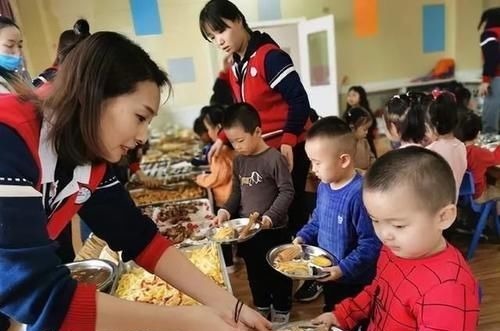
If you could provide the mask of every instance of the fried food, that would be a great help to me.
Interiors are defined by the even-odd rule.
[[[296,258],[302,253],[302,249],[300,245],[294,245],[290,247],[283,250],[279,253],[278,254],[276,260],[282,262],[287,262],[292,260]]]
[[[324,256],[316,256],[312,258],[311,262],[315,265],[321,267],[329,267],[333,264],[332,263],[329,258],[328,258]]]
[[[221,241],[222,240],[227,240],[234,239],[237,233],[237,232],[234,228],[227,226],[222,226],[224,227],[217,228],[213,237],[213,239]]]
[[[295,261],[291,260],[293,261],[275,261],[275,267],[280,271],[287,274],[298,276],[310,276],[311,274],[311,270],[308,265],[308,261],[299,260]]]
[[[257,223],[259,216],[260,216],[258,212],[254,212],[249,215],[249,222],[245,226],[239,233],[239,239],[241,239],[247,237],[251,232],[253,228],[255,223]]]

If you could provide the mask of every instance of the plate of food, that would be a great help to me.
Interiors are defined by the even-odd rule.
[[[213,227],[208,230],[207,234],[207,238],[215,242],[222,243],[226,243],[243,242],[248,240],[255,236],[261,229],[261,225],[258,220],[259,220],[259,213],[253,213],[249,215],[249,218],[241,218],[233,219],[223,223],[220,227]]]
[[[314,325],[309,321],[298,321],[296,322],[291,322],[277,329],[279,331],[342,331],[341,329],[334,327],[328,328],[324,325]]]
[[[322,268],[325,268],[337,264],[336,259],[328,252],[318,247],[303,244],[299,245],[293,244],[285,244],[272,249],[266,254],[267,262],[276,270],[286,276],[293,279],[310,280],[324,278],[330,274]]]
[[[64,265],[70,270],[71,277],[81,283],[92,284],[96,285],[97,289],[104,292],[113,282],[116,271],[115,265],[108,261],[96,259],[90,259],[69,263]]]

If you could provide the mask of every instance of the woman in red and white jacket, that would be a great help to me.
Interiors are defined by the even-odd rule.
[[[146,140],[149,123],[158,112],[160,100],[160,87],[170,84],[167,77],[141,48],[120,34],[111,32],[98,32],[82,41],[68,56],[58,72],[50,97],[41,106],[33,96],[0,95],[0,205],[0,312],[21,323],[28,324],[28,330],[92,331],[97,330],[176,330],[197,331],[201,329],[235,331],[240,323],[262,331],[270,329],[270,325],[258,313],[243,305],[225,290],[217,286],[200,272],[166,239],[159,235],[155,225],[136,208],[128,193],[115,177],[110,166],[138,144]],[[113,250],[122,251],[124,260],[132,260],[205,305],[187,308],[177,307],[168,308],[122,300],[96,291],[96,287],[75,282],[56,254],[57,243],[54,239],[66,228],[71,217],[78,213],[97,235],[105,239]]]
[[[263,135],[267,144],[280,150],[287,160],[294,184],[295,196],[289,212],[289,226],[294,235],[308,219],[304,202],[304,196],[305,184],[310,164],[304,149],[305,133],[311,124],[310,117],[310,106],[307,94],[294,67],[291,59],[268,34],[250,30],[245,17],[233,3],[227,0],[210,0],[201,11],[199,19],[200,29],[204,38],[232,56],[234,61],[228,78],[235,102],[245,102],[250,104],[258,111],[262,124]],[[226,139],[223,132],[212,146],[209,157],[218,152]]]

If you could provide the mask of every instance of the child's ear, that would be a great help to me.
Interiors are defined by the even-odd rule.
[[[346,168],[350,166],[352,162],[352,159],[350,154],[345,153],[340,155],[341,167],[345,169]]]
[[[448,204],[448,205],[444,207],[439,211],[438,212],[438,225],[439,229],[444,230],[448,229],[453,223],[455,221],[457,214],[457,208],[455,204]]]
[[[254,132],[254,135],[257,137],[261,137],[262,135],[262,129],[259,127],[257,127]]]

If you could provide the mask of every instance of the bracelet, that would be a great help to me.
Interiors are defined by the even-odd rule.
[[[234,322],[237,323],[238,323],[241,312],[244,305],[244,303],[240,300],[238,299],[235,306],[234,315]]]

